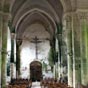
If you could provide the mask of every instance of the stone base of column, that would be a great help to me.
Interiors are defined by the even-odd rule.
[[[20,78],[20,77],[18,73],[18,71],[16,71],[16,77],[17,79]]]
[[[11,78],[16,78],[16,70],[14,62],[13,64],[12,62],[10,66],[11,66],[10,70],[11,68],[10,73],[11,71],[10,75],[11,73]]]

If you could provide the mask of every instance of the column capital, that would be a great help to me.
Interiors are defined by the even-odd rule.
[[[56,35],[57,39],[61,40],[62,38],[62,34],[58,34]]]
[[[16,40],[16,43],[19,47],[22,43],[22,40],[20,39],[21,40]]]
[[[15,33],[11,33],[11,39],[14,40],[16,34]]]

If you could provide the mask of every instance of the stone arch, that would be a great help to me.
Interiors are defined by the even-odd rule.
[[[20,18],[21,15],[27,12],[29,10],[33,9],[33,8],[41,8],[41,10],[43,10],[46,11],[49,15],[52,15],[52,16],[58,22],[60,19],[59,19],[59,13],[57,13],[57,11],[59,12],[58,10],[56,11],[56,8],[54,8],[54,6],[53,7],[49,0],[49,2],[45,0],[46,1],[40,0],[41,1],[41,3],[39,3],[39,0],[38,3],[37,2],[36,3],[35,2],[33,3],[32,0],[25,1],[24,3],[21,3],[23,0],[21,2],[19,2],[15,0],[16,1],[16,3],[15,2],[13,6],[16,6],[15,8],[14,7],[11,9],[12,11],[11,12],[14,17],[14,18],[12,18],[14,20],[14,19]],[[17,6],[16,6],[16,3],[17,3]],[[18,3],[21,3],[20,5]],[[59,7],[56,7],[60,9]],[[43,4],[45,4],[45,6]],[[32,2],[32,5],[31,2]],[[43,2],[45,2],[43,3]],[[53,0],[52,0],[53,1]],[[18,2],[18,3],[17,2]],[[30,3],[29,2],[30,2]],[[29,3],[29,4],[28,3]],[[58,6],[59,6],[59,5]],[[16,8],[16,9],[15,9]]]
[[[0,1],[1,3],[1,7],[4,7],[5,9],[5,11],[10,11],[11,6],[12,6],[15,1],[16,0],[2,0]],[[72,9],[71,2],[70,0],[60,0],[61,3],[64,9],[64,12],[69,11],[73,10]],[[6,8],[7,6],[7,10]]]
[[[56,29],[56,25],[55,22],[51,16],[49,14],[42,10],[38,8],[33,8],[35,9],[30,10],[27,12],[22,16],[20,18],[17,23],[16,29],[17,31],[17,28],[22,19],[28,14],[33,12],[34,11],[39,11],[41,13],[45,14],[53,23]]]
[[[2,2],[1,0],[4,12],[10,13],[10,11],[11,7],[16,0],[2,0]],[[22,20],[25,15],[33,11],[33,10],[37,10],[47,15],[47,18],[48,16],[50,20],[51,19],[55,26],[56,29],[56,22],[55,24],[54,20],[48,13],[41,9],[37,8],[33,8],[33,9],[28,11],[22,16],[20,18],[17,23],[16,29],[17,27],[18,26],[20,21]],[[65,1],[67,0],[60,0],[61,3],[63,7],[64,12],[67,12],[72,10],[71,1],[69,0]]]
[[[24,28],[31,25],[31,24],[36,22],[37,21],[41,24],[46,28],[46,31],[47,29],[49,33],[50,32],[49,34],[52,34],[53,36],[54,32],[55,28],[56,29],[54,24],[53,26],[53,21],[52,23],[50,19],[47,18],[49,17],[47,17],[42,13],[41,13],[38,11],[34,11],[28,14],[23,18],[25,20],[21,21],[20,22],[17,28],[17,33],[20,32],[20,28],[22,32],[23,34],[25,30],[23,30],[21,29],[26,29]],[[30,19],[30,21],[27,21],[27,19]],[[50,28],[49,31],[47,28],[49,27]],[[36,17],[37,14],[37,19]],[[33,18],[35,19],[32,19]],[[41,19],[42,19],[42,20],[41,21]],[[26,22],[26,23],[25,24],[25,22]],[[54,30],[51,30],[52,29]],[[20,36],[21,36],[21,35],[20,34]]]

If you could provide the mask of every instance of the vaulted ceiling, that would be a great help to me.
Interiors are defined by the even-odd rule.
[[[35,24],[38,24],[38,25],[36,25],[36,26],[32,27],[32,30],[35,30],[34,33],[36,35],[36,32],[35,31],[36,31],[36,26],[43,26],[43,28],[44,28],[45,32],[43,31],[43,35],[44,33],[46,34],[47,33],[49,34],[46,36],[46,38],[52,38],[54,35],[56,29],[56,25],[55,24],[57,21],[58,23],[61,22],[62,19],[62,16],[63,16],[63,8],[61,3],[60,0],[14,0],[12,6],[11,6],[12,23],[16,30],[17,36],[19,38],[21,37],[21,38],[25,36],[27,37],[30,37],[31,36],[31,34],[33,35],[33,33],[30,33],[31,31],[30,30],[31,30],[30,27],[32,25],[33,26],[33,23],[35,25]],[[37,31],[41,31],[42,32],[42,29],[40,30],[41,27],[37,27],[37,28],[39,28],[39,30],[37,29]],[[39,37],[39,36],[42,36],[42,34],[41,35],[37,35]],[[27,35],[27,36],[26,35]],[[33,36],[32,37],[33,37]]]
[[[42,51],[39,55],[40,55],[40,59],[43,52],[43,58],[46,57],[49,51],[50,46],[49,41],[50,40],[52,40],[55,35],[56,29],[56,23],[60,23],[62,20],[63,14],[64,10],[63,12],[63,7],[60,1],[61,0],[13,0],[13,2],[12,2],[10,10],[12,18],[12,26],[15,27],[16,33],[16,38],[19,39],[23,39],[22,46],[20,47],[27,47],[35,51],[35,47],[33,46],[34,44],[30,42],[30,40],[36,37],[40,39],[41,39],[42,43],[40,43],[38,48],[39,52]],[[31,51],[34,56],[36,55]]]

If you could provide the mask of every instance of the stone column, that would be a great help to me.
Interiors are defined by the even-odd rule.
[[[73,57],[72,53],[73,55],[72,46],[72,20],[71,15],[68,15],[64,18],[66,22],[64,26],[67,26],[65,27],[67,32],[66,33],[67,38],[66,36],[67,49],[67,63],[68,67],[67,65],[68,69],[68,85],[72,87],[73,85]]]
[[[14,56],[15,58],[14,53],[14,46],[15,34],[14,32],[11,32],[11,55],[10,59],[11,65],[10,63],[11,67],[10,65],[11,69],[11,79],[15,78],[14,71],[15,73],[15,63]],[[10,28],[10,30],[11,30],[11,29]]]
[[[82,80],[82,85],[88,85],[88,12],[81,12],[77,13],[79,14],[80,25],[81,35],[81,43],[80,41],[81,47],[81,80],[82,78],[81,82]]]
[[[21,74],[20,69],[20,63],[21,65],[20,60],[20,47],[22,43],[22,40],[17,40],[16,43],[16,77],[19,78]]]
[[[80,84],[81,84],[81,57],[80,53],[81,55],[80,50],[80,27],[79,23],[78,14],[74,12],[72,14],[72,44],[73,58],[73,87],[76,88],[77,88],[77,85]]]
[[[62,65],[61,54],[61,34],[57,34],[58,44],[58,68],[59,72],[58,75],[60,79],[60,75],[62,74],[61,71],[62,67],[61,63]]]
[[[60,68],[59,57],[59,53],[58,55],[59,51],[58,46],[59,48],[58,44],[58,40],[56,36],[56,46],[55,44],[56,48],[56,60],[57,58],[56,62],[57,68],[56,67],[57,75],[57,79],[59,79],[60,73]]]
[[[1,51],[2,45],[2,12],[0,10],[0,88],[1,88],[1,55],[2,49]]]
[[[56,69],[55,73],[55,77],[57,80],[58,76],[58,63],[56,61],[55,66],[55,71]]]
[[[50,49],[48,58],[49,62],[49,64],[51,67],[51,71],[54,73],[56,72],[54,72],[55,70],[56,58],[56,53],[55,42],[55,38],[54,36],[52,40],[50,40]],[[55,75],[56,74],[54,74],[54,75]]]
[[[7,56],[6,58],[7,54],[6,55],[7,48],[7,36],[8,24],[8,20],[9,14],[7,13],[3,13],[3,19],[2,32],[2,57],[1,61],[2,59],[1,63],[2,61],[1,66],[1,88],[6,88],[6,68],[7,70],[6,66],[6,62]]]
[[[59,73],[59,79],[61,74],[62,74],[61,69],[62,71],[62,48],[61,50],[62,44],[61,46],[62,42],[62,24],[58,23],[56,23],[57,27],[57,31],[56,36],[58,40],[58,68],[60,72]]]

